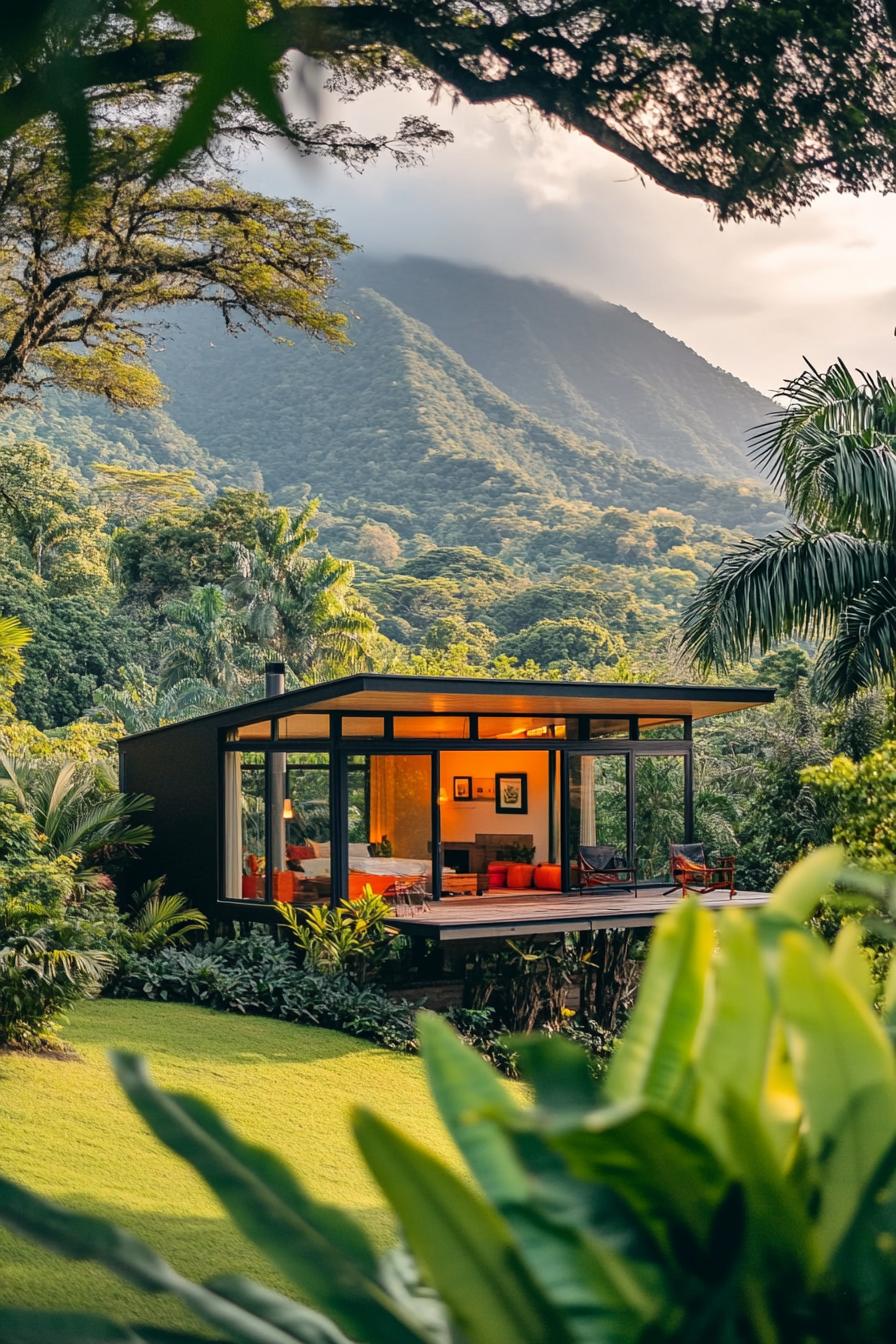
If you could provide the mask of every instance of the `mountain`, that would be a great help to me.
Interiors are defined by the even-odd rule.
[[[277,345],[250,331],[235,339],[223,334],[211,314],[193,309],[178,315],[178,326],[156,357],[156,367],[171,392],[168,414],[190,435],[228,461],[259,469],[270,491],[290,497],[311,491],[336,508],[354,499],[413,507],[420,529],[442,534],[447,517],[484,518],[514,510],[536,515],[548,497],[642,510],[663,505],[730,526],[764,526],[769,502],[760,490],[737,493],[731,484],[673,471],[654,461],[588,441],[537,416],[499,390],[425,326],[374,290],[362,289],[345,294],[352,316],[352,347],[337,349],[306,340]]]
[[[324,499],[323,521],[346,554],[354,554],[354,536],[366,520],[388,525],[402,541],[478,546],[481,551],[523,554],[533,564],[554,550],[561,558],[581,553],[583,536],[601,526],[599,512],[613,507],[639,514],[666,508],[690,516],[707,528],[767,531],[781,520],[781,504],[756,480],[743,479],[746,464],[737,430],[765,414],[764,399],[631,313],[544,285],[417,258],[401,265],[361,259],[349,266],[336,300],[350,315],[351,345],[336,349],[303,337],[274,341],[252,327],[233,338],[215,313],[197,308],[173,309],[153,360],[171,395],[162,411],[118,413],[90,398],[58,395],[8,418],[4,427],[46,439],[87,475],[93,460],[196,467],[206,488],[236,484],[265,489],[287,503],[315,493]],[[661,448],[676,460],[676,469],[659,460]],[[538,303],[546,315],[539,331]]]
[[[747,432],[774,411],[774,404],[755,389],[709,363],[684,344],[627,309],[541,281],[511,277],[491,270],[416,256],[389,261],[354,256],[345,271],[351,284],[374,289],[430,328],[434,334],[507,395],[544,418],[583,437],[654,458],[677,469],[725,477],[756,476],[745,450]]]

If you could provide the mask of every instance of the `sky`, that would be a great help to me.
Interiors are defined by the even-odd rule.
[[[454,133],[454,144],[435,151],[421,167],[397,169],[387,160],[352,176],[331,165],[311,168],[284,149],[273,149],[246,170],[251,185],[281,195],[300,195],[331,211],[356,243],[374,255],[420,254],[492,266],[507,273],[546,279],[626,306],[766,393],[800,371],[803,357],[824,366],[840,355],[853,365],[896,373],[896,197],[829,195],[778,226],[753,221],[720,229],[704,205],[668,194],[577,133],[550,127],[512,108],[452,107],[446,98],[433,108],[423,95],[378,91],[345,108],[331,99],[323,114],[373,132],[394,128],[401,116],[423,111]]]

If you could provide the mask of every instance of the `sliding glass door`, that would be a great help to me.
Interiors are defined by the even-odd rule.
[[[615,852],[615,860],[608,860],[608,866],[626,866],[628,849],[629,784],[627,752],[594,754],[584,753],[571,754],[568,760],[569,781],[568,852],[572,884],[578,885],[578,871],[604,863],[607,849]]]
[[[669,876],[669,845],[685,841],[688,829],[688,756],[682,751],[639,750],[636,741],[623,750],[597,753],[570,753],[567,758],[567,850],[572,888],[580,886],[579,873],[591,866],[615,863],[620,868],[635,868],[639,882],[664,882]]]
[[[348,757],[346,814],[348,894],[351,898],[360,895],[365,886],[394,898],[405,887],[416,887],[428,895],[432,895],[434,843],[433,755],[429,753],[405,754],[372,753]]]
[[[669,845],[684,842],[686,830],[686,772],[684,755],[635,755],[635,833],[638,880],[666,880],[670,876]]]

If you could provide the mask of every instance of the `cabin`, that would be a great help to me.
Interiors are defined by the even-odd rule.
[[[672,882],[670,846],[695,842],[693,728],[702,720],[771,703],[773,688],[497,680],[362,674],[286,692],[282,664],[268,664],[264,699],[123,738],[119,743],[121,788],[155,798],[154,840],[140,860],[147,873],[167,875],[169,891],[183,891],[216,925],[278,919],[277,904],[338,903],[371,888],[393,904],[396,928],[435,941],[648,924],[681,895]],[[709,903],[758,904],[765,894],[737,891],[708,892]]]

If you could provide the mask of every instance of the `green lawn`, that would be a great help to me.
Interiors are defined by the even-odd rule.
[[[5,1174],[76,1209],[105,1215],[143,1237],[187,1275],[205,1278],[221,1272],[244,1272],[286,1287],[223,1217],[217,1203],[194,1173],[153,1139],[115,1085],[104,1054],[112,1046],[145,1053],[160,1084],[195,1091],[213,1102],[243,1135],[279,1150],[316,1196],[354,1211],[380,1243],[388,1241],[393,1227],[379,1193],[355,1151],[349,1127],[350,1108],[361,1101],[457,1160],[430,1102],[419,1059],[395,1055],[334,1032],[212,1012],[183,1005],[103,1000],[80,1005],[63,1033],[82,1058],[69,1060],[7,1054],[0,1056],[0,1166]],[[143,1319],[174,1326],[188,1321],[176,1303],[162,1297],[152,1299],[96,1267],[64,1261],[0,1231],[0,1303],[104,1311],[120,1319]]]

